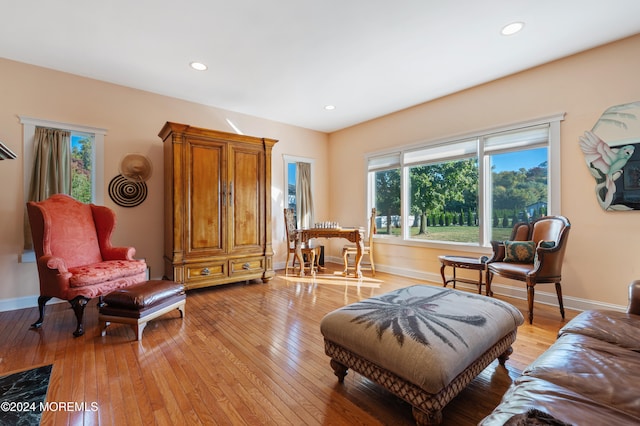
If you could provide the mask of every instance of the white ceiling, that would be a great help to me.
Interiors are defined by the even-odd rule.
[[[640,0],[201,0],[62,0],[56,1],[0,0],[0,57],[19,61],[302,127],[329,132],[375,118],[640,32]],[[500,35],[501,27],[513,21],[525,21],[524,31],[509,37]],[[201,61],[210,67],[205,73],[189,69],[190,61]],[[328,103],[337,106],[332,112],[323,109]]]

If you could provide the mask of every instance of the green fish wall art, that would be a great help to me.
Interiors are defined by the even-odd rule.
[[[601,207],[606,211],[617,211],[640,210],[640,119],[640,101],[611,107],[603,113],[592,129],[579,138],[579,143],[590,171],[596,182],[595,191],[596,197]]]

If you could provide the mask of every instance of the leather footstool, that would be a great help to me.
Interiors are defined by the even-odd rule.
[[[128,287],[116,290],[106,295],[103,300],[105,305],[99,308],[99,324],[102,336],[106,336],[106,329],[111,322],[129,324],[135,332],[136,340],[140,340],[147,322],[175,309],[179,310],[181,319],[184,315],[186,297],[185,290],[182,284],[171,281],[161,280],[151,280]]]

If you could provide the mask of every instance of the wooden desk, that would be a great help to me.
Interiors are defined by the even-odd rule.
[[[296,242],[296,256],[301,265],[304,265],[301,247],[302,243],[308,243],[311,238],[344,238],[356,244],[357,252],[355,260],[355,273],[358,278],[362,278],[362,273],[360,268],[360,264],[364,247],[364,228],[311,228],[309,229],[302,229],[296,230],[297,235]],[[300,276],[304,276],[304,266],[300,270]],[[343,274],[347,276],[347,268]]]
[[[438,256],[441,263],[441,274],[443,281],[443,286],[446,287],[448,283],[452,283],[454,289],[455,287],[456,281],[474,284],[478,286],[478,294],[481,294],[483,282],[483,274],[486,268],[486,263],[477,258],[458,256]],[[477,281],[465,278],[456,278],[456,268],[475,270],[479,271],[479,277]],[[449,266],[453,268],[453,278],[448,280],[446,279],[444,271],[446,266]],[[488,296],[493,295],[490,288],[487,284],[486,292]]]

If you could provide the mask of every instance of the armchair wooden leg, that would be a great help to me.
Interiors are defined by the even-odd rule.
[[[561,316],[564,321],[565,318],[565,313],[563,303],[562,293],[561,284],[562,283],[559,282],[555,283],[556,291],[558,299]]]
[[[70,301],[76,317],[77,321],[77,327],[73,334],[76,337],[80,336],[84,334],[83,323],[83,319],[84,309],[86,305],[90,299],[82,296],[78,296]]]
[[[290,256],[291,254],[289,250],[287,252],[287,256],[285,266],[285,276],[287,276],[288,275],[289,265]],[[294,257],[294,265],[295,263],[295,255]]]
[[[494,296],[493,295],[493,293],[491,289],[491,284],[493,276],[493,274],[487,270],[485,282],[486,282],[486,295],[490,297]]]
[[[343,257],[344,269],[343,274],[344,276],[348,276],[348,252],[345,250],[343,250]]]
[[[527,291],[528,311],[529,323],[532,324],[533,318],[533,311],[534,293],[535,293],[533,285],[528,285],[527,287]]]
[[[52,297],[48,296],[42,296],[42,295],[38,297],[38,302],[39,316],[38,320],[35,323],[31,324],[31,328],[40,328],[43,322],[44,313],[45,305]]]

